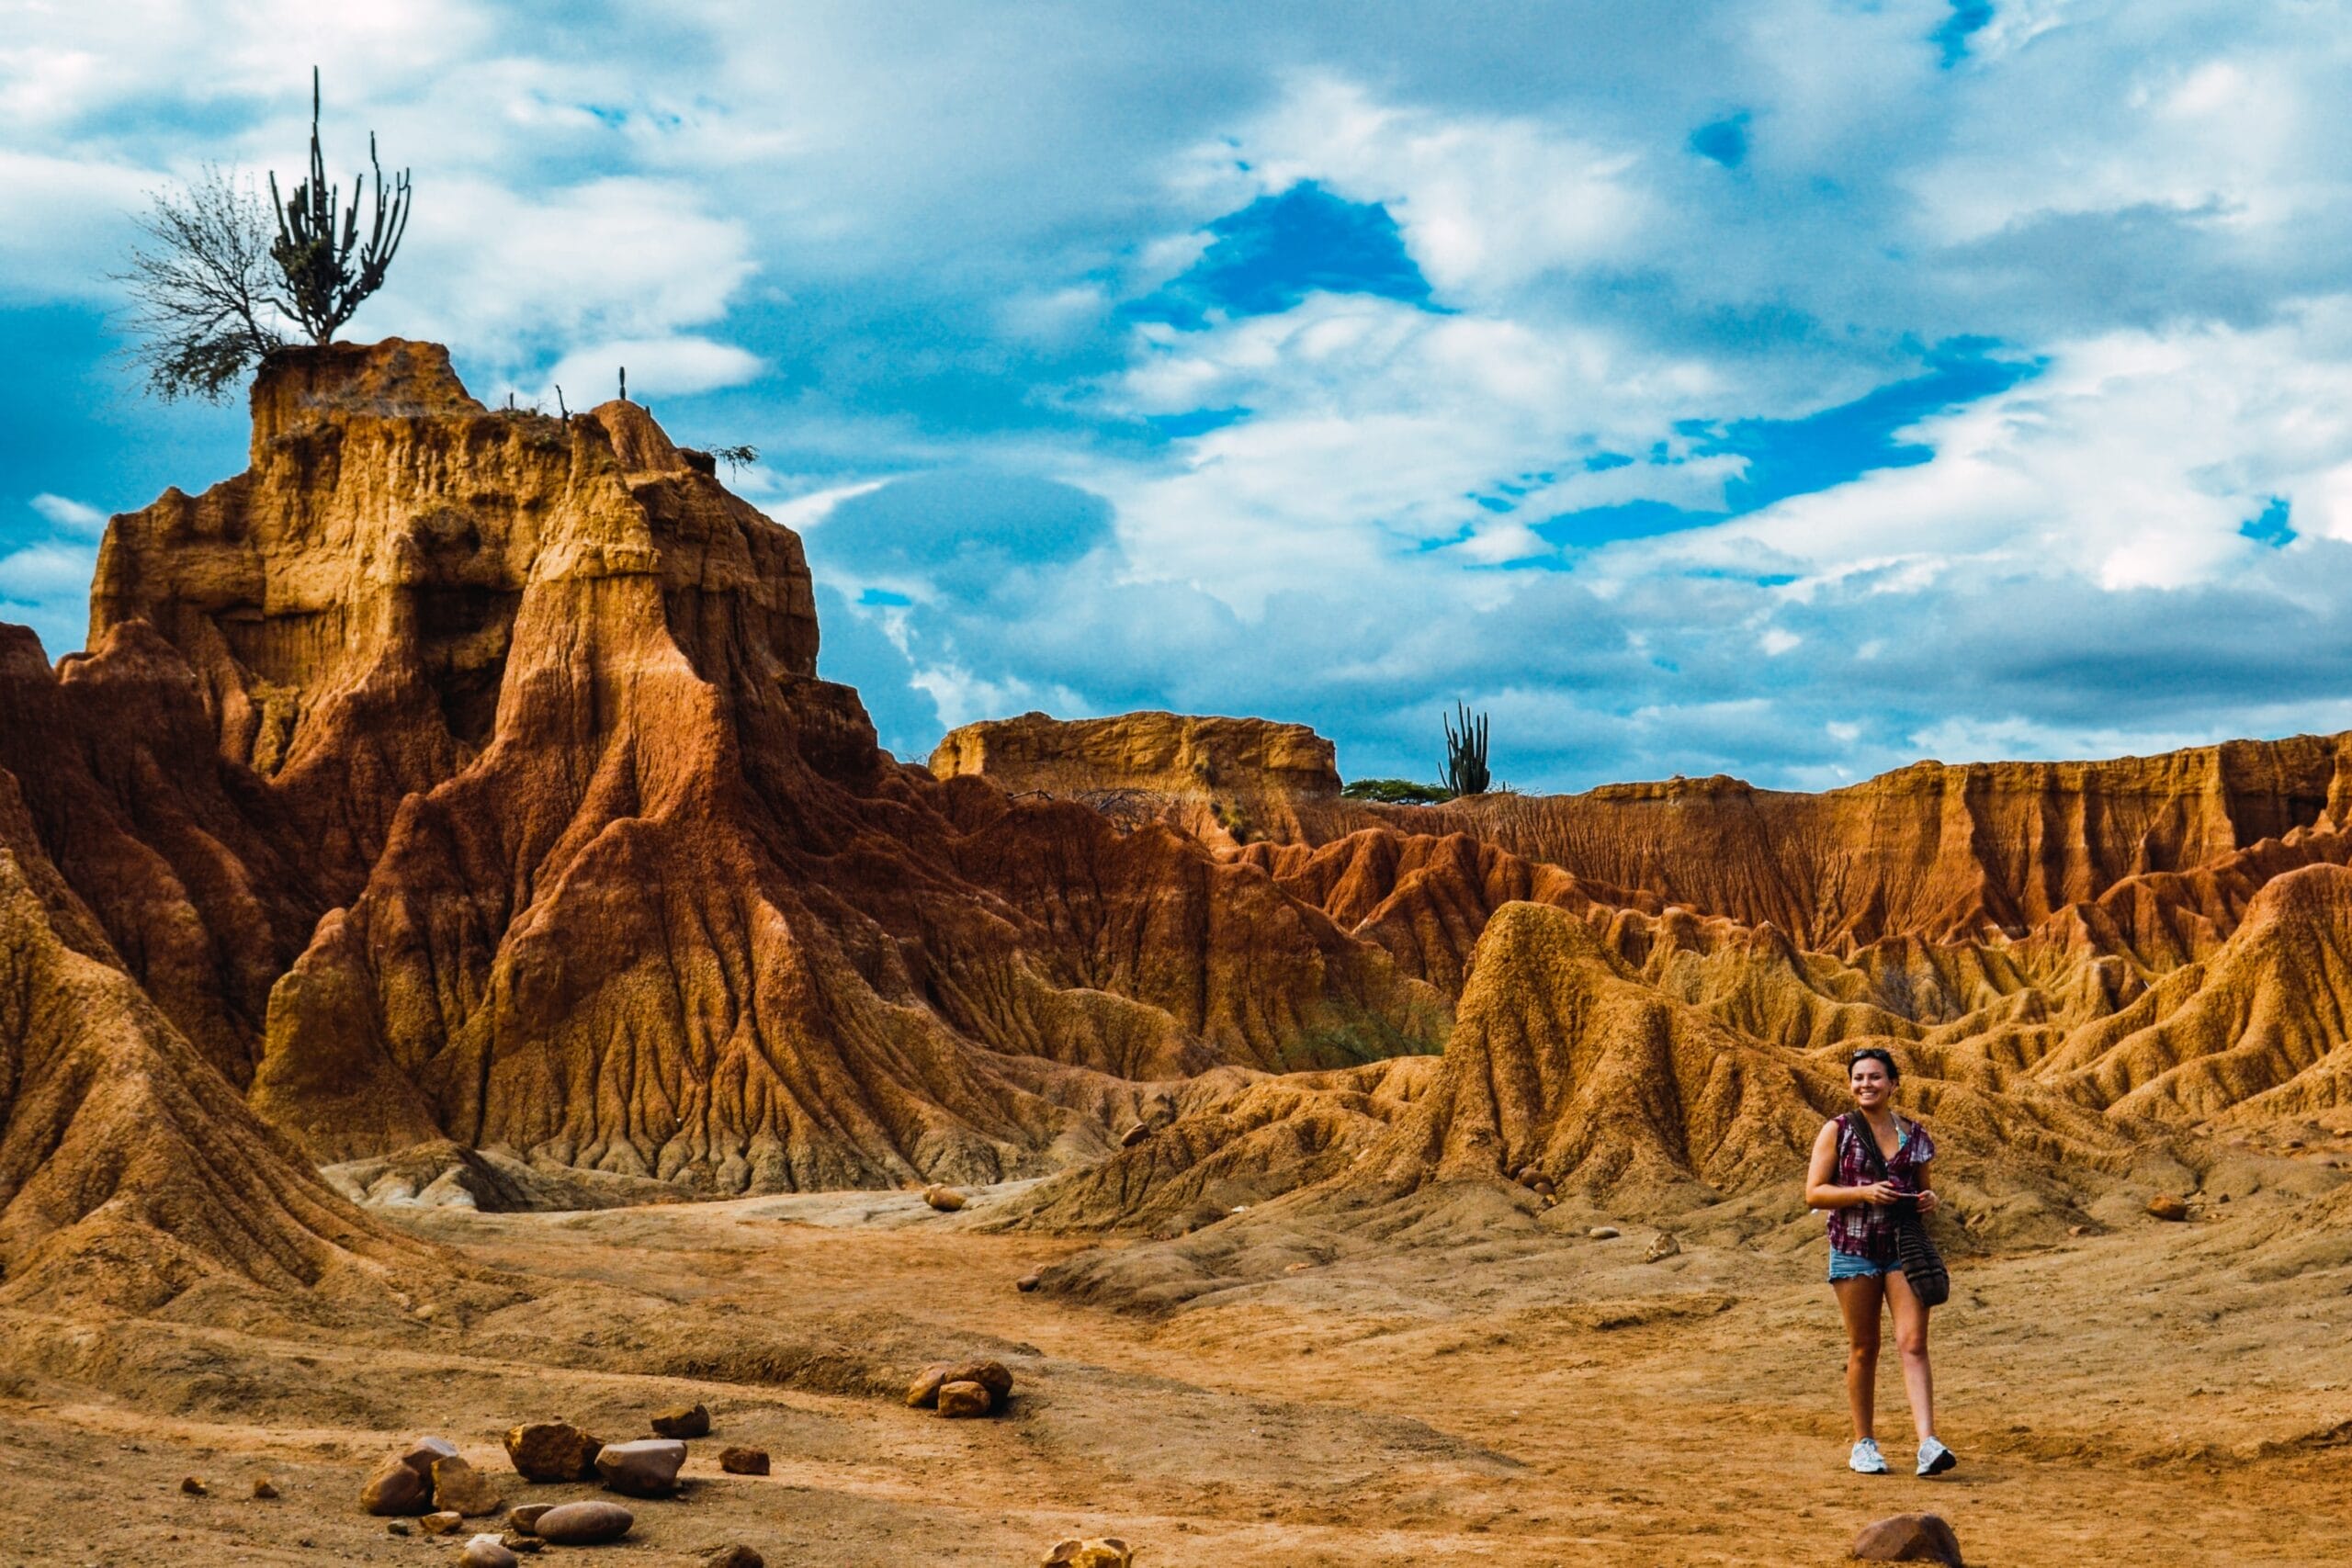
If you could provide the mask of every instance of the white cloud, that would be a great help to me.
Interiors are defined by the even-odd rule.
[[[17,621],[33,626],[51,659],[81,648],[86,637],[88,585],[96,566],[96,546],[92,542],[51,540],[35,543],[0,554],[0,619]]]
[[[54,525],[84,533],[102,533],[109,521],[107,514],[96,507],[60,495],[43,493],[33,496],[29,503],[35,512]]]
[[[627,369],[631,398],[642,401],[653,397],[684,396],[738,385],[755,379],[764,368],[758,357],[741,348],[697,336],[683,335],[670,338],[608,341],[568,353],[547,376],[550,386],[561,385],[582,407],[599,402],[617,389],[619,371]]]
[[[1638,156],[1570,136],[1532,118],[1442,115],[1376,102],[1362,85],[1318,72],[1296,81],[1282,105],[1241,139],[1240,152],[1266,190],[1313,179],[1353,201],[1383,203],[1402,228],[1406,247],[1443,299],[1492,301],[1539,274],[1636,253],[1648,205],[1634,174]],[[1222,149],[1211,148],[1205,157],[1228,157]]]

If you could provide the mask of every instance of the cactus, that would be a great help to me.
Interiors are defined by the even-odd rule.
[[[379,289],[404,232],[411,204],[410,173],[405,169],[388,183],[370,133],[370,159],[375,179],[373,216],[366,245],[359,243],[358,224],[368,175],[356,176],[349,208],[342,205],[340,187],[328,186],[319,132],[321,100],[318,71],[313,67],[313,113],[309,174],[289,199],[281,196],[274,172],[268,179],[278,231],[270,253],[285,284],[285,293],[273,300],[318,344],[325,344],[364,300]]]
[[[1455,795],[1473,795],[1487,793],[1492,780],[1487,765],[1488,719],[1486,714],[1470,715],[1464,704],[1457,701],[1457,715],[1444,717],[1447,760],[1442,783]]]

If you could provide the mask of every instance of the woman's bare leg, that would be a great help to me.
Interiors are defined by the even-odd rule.
[[[1929,1309],[1920,1303],[1899,1270],[1886,1276],[1886,1294],[1893,1312],[1905,1382],[1917,1433],[1922,1442],[1935,1432],[1932,1379],[1928,1346]]]
[[[1837,1281],[1833,1286],[1849,1337],[1847,1385],[1856,1439],[1873,1438],[1876,1364],[1880,1345],[1882,1305],[1884,1293],[1881,1278],[1865,1276]]]

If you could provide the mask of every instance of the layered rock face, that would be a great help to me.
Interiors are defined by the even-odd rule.
[[[0,1301],[49,1312],[81,1306],[151,1312],[193,1291],[305,1288],[329,1302],[405,1305],[404,1287],[449,1275],[455,1263],[436,1249],[382,1231],[332,1193],[300,1156],[248,1111],[227,1079],[181,1035],[121,969],[76,947],[111,956],[92,919],[40,852],[14,777],[0,772]]]
[[[1148,710],[1107,718],[1061,721],[1040,713],[971,724],[951,731],[935,750],[929,765],[935,777],[983,777],[1010,792],[1074,798],[1123,823],[1161,819],[1221,846],[1303,834],[1296,807],[1339,802],[1340,787],[1334,746],[1306,726],[1250,718],[1182,716]]]
[[[1885,1044],[1905,1063],[1906,1103],[1935,1124],[1950,1172],[2025,1234],[2047,1235],[2103,1182],[2176,1155],[2184,1135],[2352,1105],[2352,974],[2343,961],[2352,840],[2337,830],[2348,737],[2227,745],[2111,763],[1918,766],[1826,796],[1772,795],[1724,779],[1399,809],[1310,797],[1295,802],[1293,835],[1227,850],[1459,1003],[1445,1059],[1425,1077],[1385,1068],[1325,1079],[1195,1089],[1163,1135],[1034,1193],[1026,1210],[1039,1224],[1183,1228],[1205,1191],[1258,1198],[1288,1190],[1361,1196],[1528,1172],[1633,1212],[1788,1188],[1820,1122],[1843,1106],[1842,1060],[1857,1044]]]
[[[1449,1018],[1443,996],[1268,879],[1160,825],[1127,831],[1091,810],[902,767],[879,750],[854,692],[817,679],[813,601],[798,540],[720,488],[707,457],[674,446],[640,408],[618,401],[567,421],[481,408],[462,390],[438,347],[394,342],[276,355],[256,384],[251,469],[194,499],[175,492],[109,526],[93,596],[92,651],[51,671],[27,636],[0,649],[0,762],[26,780],[26,831],[55,872],[43,897],[82,952],[127,974],[254,1109],[319,1161],[368,1160],[440,1140],[711,1193],[1047,1171],[1105,1147],[1152,1081],[1232,1063],[1279,1069],[1436,1047]]]
[[[2232,742],[2147,758],[2064,763],[1917,764],[1821,795],[1764,791],[1727,777],[1610,786],[1570,796],[1488,795],[1427,808],[1345,804],[1302,807],[1302,842],[1320,845],[1372,824],[1421,835],[1457,832],[1600,885],[1642,889],[1665,901],[1754,925],[1771,923],[1811,949],[1845,951],[1894,935],[1944,940],[2024,932],[2069,905],[2094,898],[2129,876],[2191,870],[2328,816],[2340,823],[2352,798],[2352,736]]]

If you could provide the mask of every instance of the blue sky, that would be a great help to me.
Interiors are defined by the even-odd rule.
[[[859,684],[890,747],[920,757],[951,724],[1037,707],[1072,716],[1155,706],[1295,718],[1337,738],[1346,773],[1432,776],[1453,700],[1491,710],[1498,773],[1524,788],[1722,771],[1783,786],[1826,787],[1921,757],[2091,756],[2352,724],[2352,28],[2324,5],[1782,0],[1732,5],[748,6],[567,6],[562,20],[460,0],[371,6],[0,4],[0,616],[34,624],[54,655],[77,646],[103,517],[243,466],[243,410],[148,402],[119,362],[119,261],[144,193],[213,161],[255,172],[300,159],[310,62],[325,67],[329,160],[351,164],[371,128],[419,187],[408,249],[350,333],[446,340],[479,396],[595,400],[618,367],[680,439],[758,446],[743,491],[805,535],[820,580],[826,674]]]

